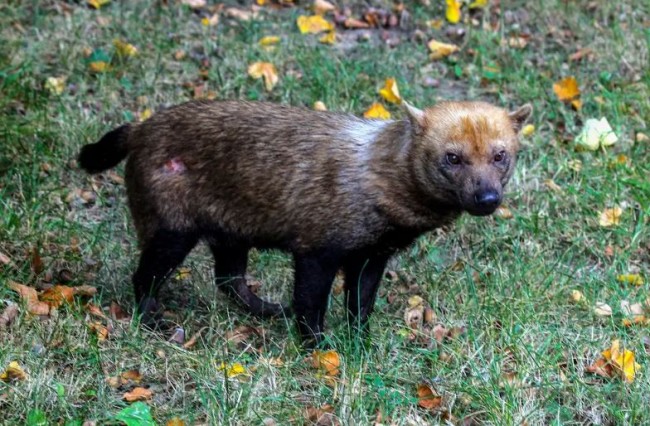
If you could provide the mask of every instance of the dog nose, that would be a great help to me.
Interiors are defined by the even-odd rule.
[[[478,208],[485,209],[493,209],[497,207],[501,201],[499,193],[495,190],[489,190],[475,194],[474,200]]]

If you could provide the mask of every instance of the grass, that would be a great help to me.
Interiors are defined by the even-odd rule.
[[[650,424],[648,326],[623,327],[620,301],[643,302],[648,298],[649,265],[650,161],[648,142],[634,142],[637,132],[649,134],[650,98],[648,57],[650,10],[639,1],[612,2],[501,2],[502,13],[486,13],[479,25],[461,24],[466,31],[459,55],[436,62],[429,61],[425,41],[434,38],[445,41],[448,24],[439,31],[426,27],[426,20],[445,16],[441,5],[405,4],[415,26],[427,35],[422,42],[405,32],[397,49],[384,46],[376,32],[364,43],[341,30],[345,42],[329,47],[297,32],[295,20],[303,8],[264,9],[256,20],[246,22],[223,18],[216,28],[201,26],[199,15],[173,2],[113,2],[97,11],[72,2],[11,2],[0,5],[0,251],[11,258],[10,265],[0,265],[0,311],[19,297],[4,284],[11,280],[34,286],[56,281],[58,270],[72,271],[72,284],[92,284],[100,290],[92,302],[105,308],[114,300],[130,310],[133,299],[129,281],[138,253],[126,206],[124,188],[106,175],[88,178],[71,163],[79,149],[119,123],[137,118],[142,111],[191,99],[194,85],[202,84],[220,99],[261,99],[308,106],[321,99],[330,109],[361,113],[378,98],[377,89],[387,77],[396,77],[403,97],[420,107],[447,98],[486,99],[511,108],[528,101],[534,103],[536,132],[523,140],[523,149],[507,200],[513,219],[463,217],[451,231],[428,234],[390,263],[394,278],[385,280],[373,319],[371,344],[360,344],[343,321],[342,296],[332,296],[327,333],[343,361],[340,377],[333,387],[304,361],[291,321],[257,321],[220,298],[211,282],[211,263],[206,249],[196,250],[186,262],[191,277],[169,283],[166,304],[188,336],[202,330],[198,343],[189,351],[131,323],[114,322],[110,339],[101,342],[86,325],[90,320],[80,301],[45,319],[28,315],[22,305],[14,324],[0,332],[0,370],[16,359],[28,374],[27,380],[0,384],[1,424],[79,424],[87,420],[116,425],[115,415],[128,405],[121,396],[134,385],[113,389],[104,379],[137,368],[154,395],[148,405],[160,425],[177,415],[188,424],[219,424],[306,423],[304,409],[329,404],[342,424],[372,424],[380,413],[385,424],[412,425],[456,421],[465,424]],[[260,252],[254,254],[250,274],[263,283],[262,292],[273,299],[290,300],[291,263],[281,252]],[[446,328],[463,327],[466,331],[453,340],[413,339],[403,319],[409,296],[420,294]],[[599,378],[584,371],[615,338],[634,352],[641,369],[633,383]],[[572,141],[587,118],[607,117],[621,139],[613,148],[592,153],[576,152]],[[552,83],[571,74],[581,84],[583,107],[578,112],[554,98]],[[270,93],[245,73],[249,62],[267,60],[277,66],[282,82]],[[417,407],[416,386],[426,381],[434,386],[452,417]],[[112,69],[99,75],[89,72],[86,54],[98,48],[109,54]],[[261,327],[264,335],[249,338],[251,345],[227,343],[226,338],[239,325]],[[615,205],[625,206],[619,226],[599,227],[598,212]],[[216,366],[221,362],[243,364],[250,374],[245,381],[226,377]],[[121,38],[139,47],[136,58],[115,57],[112,39]],[[48,77],[66,76],[64,92],[56,96],[43,87]],[[617,274],[641,272],[646,282],[638,287],[616,282]],[[263,35],[282,35],[280,48],[267,52],[256,44]],[[530,33],[529,45],[522,50],[506,46],[509,36]],[[613,317],[599,317],[591,310],[598,300],[613,306]],[[38,247],[45,269],[34,274],[30,252]],[[89,203],[68,195],[77,189],[92,191],[96,199]],[[587,46],[594,55],[580,61],[569,61],[569,55]],[[571,290],[584,292],[585,303],[569,303]],[[421,85],[425,77],[439,79],[439,88]],[[552,191],[544,183],[551,178],[562,190]],[[482,22],[499,24],[498,29],[483,29]]]

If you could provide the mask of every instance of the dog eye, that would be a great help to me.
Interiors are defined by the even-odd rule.
[[[457,155],[452,153],[447,153],[446,155],[446,159],[449,164],[454,165],[458,165],[461,163],[461,159],[460,156]]]
[[[497,162],[501,162],[505,160],[506,155],[505,151],[501,151],[494,156],[494,161]]]

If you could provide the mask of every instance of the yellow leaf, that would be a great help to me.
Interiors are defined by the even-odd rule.
[[[644,282],[642,277],[638,274],[622,274],[617,276],[617,281],[624,283],[633,284],[631,285],[639,286],[643,285]]]
[[[243,365],[239,363],[226,364],[225,362],[221,362],[217,367],[217,371],[225,371],[227,377],[230,378],[239,376],[244,375],[248,375],[248,373]]]
[[[211,16],[202,18],[201,22],[203,26],[214,26],[218,25],[219,21],[219,15],[220,14],[216,13]]]
[[[622,208],[618,206],[608,209],[606,209],[600,214],[599,219],[599,223],[601,227],[609,227],[620,224],[620,218],[622,215]]]
[[[451,23],[457,23],[460,21],[461,13],[461,2],[457,0],[446,0],[446,13],[445,15],[447,20]]]
[[[51,307],[56,308],[65,303],[71,303],[73,299],[75,293],[74,288],[63,285],[56,285],[44,291],[40,296],[40,301],[47,303]]]
[[[419,384],[417,388],[418,404],[419,406],[428,410],[436,410],[441,406],[442,402],[442,397],[435,392],[428,384]]]
[[[316,350],[312,354],[311,361],[311,365],[327,376],[335,376],[339,375],[340,359],[339,354],[335,351],[331,350],[326,352]]]
[[[430,59],[435,60],[440,59],[446,57],[455,52],[459,50],[459,47],[453,44],[443,43],[435,40],[432,40],[428,43],[428,47],[431,52],[430,55]]]
[[[109,70],[110,66],[107,62],[103,61],[95,61],[97,62],[93,62],[89,63],[89,68],[92,72],[99,73],[103,73]]]
[[[325,31],[330,31],[334,30],[334,25],[330,22],[325,19],[320,15],[313,15],[311,16],[299,16],[297,19],[297,24],[299,29],[302,34],[310,33],[315,34]]]
[[[336,41],[336,32],[332,30],[332,31],[327,32],[326,34],[319,38],[319,41],[324,44],[334,44]]]
[[[512,212],[508,207],[504,206],[499,206],[494,213],[496,217],[498,217],[502,219],[510,219],[514,217],[513,213]]]
[[[134,45],[119,39],[114,39],[113,44],[117,51],[118,55],[125,57],[131,57],[136,55],[138,51]]]
[[[521,133],[524,137],[528,137],[532,135],[533,134],[535,130],[535,126],[531,124],[527,124],[522,128]]]
[[[571,294],[570,299],[573,303],[578,303],[584,300],[584,296],[583,293],[578,290],[572,290]]]
[[[144,121],[151,117],[153,113],[151,109],[150,108],[146,108],[141,112],[140,113],[138,118],[140,122]]]
[[[574,76],[570,76],[563,79],[553,84],[553,89],[556,95],[560,101],[569,101],[575,98],[580,95],[580,92],[577,81]]]
[[[570,102],[571,104],[571,105],[574,109],[579,111],[581,109],[582,105],[582,101],[579,99],[574,99]]]
[[[65,87],[66,77],[48,77],[45,83],[45,88],[51,93],[55,95],[61,95],[63,92]]]
[[[260,38],[259,44],[262,46],[269,46],[277,44],[281,41],[279,36],[266,36],[261,39]]]
[[[427,26],[435,30],[440,30],[444,24],[444,20],[437,18],[435,19],[429,20],[426,22]]]
[[[380,94],[382,98],[391,103],[398,104],[402,102],[396,81],[393,77],[386,79],[384,87],[379,90],[379,94]]]
[[[166,426],[185,426],[185,421],[178,417],[175,417],[166,422]],[[258,0],[258,5],[259,3],[262,0]]]
[[[252,64],[248,68],[248,73],[252,78],[257,79],[262,78],[264,79],[265,87],[267,91],[271,91],[277,83],[279,79],[275,66],[273,64],[266,62],[257,62]]]
[[[99,9],[110,2],[110,0],[87,0],[87,4],[95,9]]]
[[[363,116],[366,118],[387,119],[391,119],[391,114],[385,108],[381,103],[375,102],[364,112]]]
[[[469,7],[470,9],[479,8],[484,8],[488,6],[489,2],[489,0],[476,0],[470,4]]]
[[[12,361],[2,374],[0,374],[0,381],[7,382],[15,380],[25,380],[27,376],[23,369],[22,369],[17,361]]]
[[[260,6],[264,6],[267,2],[267,0],[256,0],[257,5]]]
[[[626,349],[621,351],[620,344],[620,340],[617,339],[612,342],[612,346],[608,349],[602,352],[603,358],[610,362],[615,372],[619,374],[626,382],[633,382],[635,377],[636,372],[640,371],[640,365],[635,362],[635,356],[633,352]]]
[[[325,104],[321,101],[316,101],[313,105],[313,109],[319,111],[327,111],[327,108]]]

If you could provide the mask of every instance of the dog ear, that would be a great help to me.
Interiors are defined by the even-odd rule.
[[[426,116],[424,111],[413,106],[405,101],[402,102],[403,107],[406,112],[410,122],[413,128],[417,132],[421,132],[426,126]]]
[[[517,133],[521,130],[524,124],[532,115],[533,109],[531,104],[525,104],[516,110],[509,113],[509,117],[512,123],[513,129]]]

